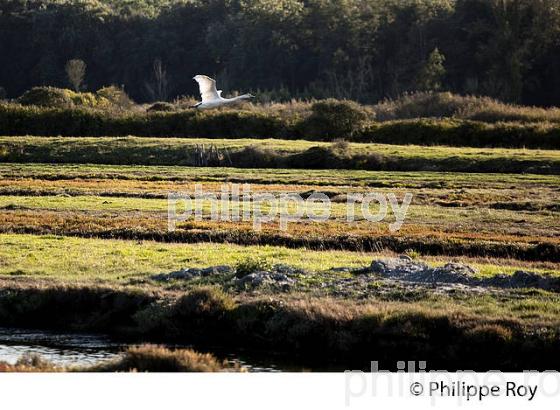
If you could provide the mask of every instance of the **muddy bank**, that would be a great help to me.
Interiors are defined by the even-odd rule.
[[[158,343],[187,343],[202,346],[223,346],[279,354],[303,365],[312,363],[354,369],[368,369],[371,360],[378,360],[387,368],[393,368],[398,360],[427,360],[431,369],[513,370],[532,369],[560,369],[560,339],[557,324],[506,319],[501,315],[484,317],[471,310],[450,304],[443,308],[432,308],[426,304],[371,301],[360,303],[343,299],[321,298],[298,295],[263,295],[233,296],[215,288],[202,288],[187,292],[153,291],[129,288],[62,286],[25,286],[3,281],[0,293],[0,325],[102,332],[121,338]]]

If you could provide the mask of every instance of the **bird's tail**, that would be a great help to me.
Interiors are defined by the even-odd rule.
[[[196,104],[189,107],[189,108],[194,109],[198,108],[202,103],[200,102]]]

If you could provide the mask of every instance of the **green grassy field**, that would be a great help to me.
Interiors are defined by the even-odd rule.
[[[18,278],[61,280],[67,282],[123,284],[142,279],[146,280],[152,275],[170,272],[185,267],[203,268],[208,266],[229,265],[233,266],[249,256],[267,259],[279,264],[286,264],[313,272],[326,272],[339,267],[362,268],[369,265],[373,259],[395,256],[389,252],[316,251],[301,249],[291,249],[274,246],[243,246],[232,244],[173,244],[148,241],[131,241],[92,239],[47,235],[28,235],[0,234],[0,275],[9,278]],[[527,263],[509,260],[499,260],[494,263],[486,263],[481,259],[466,259],[477,270],[482,278],[501,273],[510,274],[518,269],[527,268]],[[442,266],[449,258],[427,256],[422,259],[432,266]],[[539,272],[560,276],[560,269],[536,269]]]
[[[185,153],[189,153],[198,145],[214,146],[234,150],[243,148],[247,146],[256,146],[270,149],[283,153],[289,153],[300,152],[315,146],[327,147],[333,144],[329,142],[298,140],[266,139],[247,139],[176,138],[124,137],[43,137],[32,136],[18,137],[0,136],[0,145],[4,150],[3,155],[8,156],[11,150],[26,149],[30,151],[44,152],[56,158],[75,151],[103,152],[117,157],[121,154],[133,149],[143,152],[163,153],[167,151],[174,152],[181,150]],[[349,142],[348,146],[351,153],[367,152],[409,158],[421,157],[431,159],[436,159],[453,157],[460,159],[508,159],[554,161],[560,161],[560,151],[552,150],[495,148],[454,147],[438,146],[402,145],[394,145],[370,143],[357,143]]]
[[[170,244],[147,241],[143,242],[76,238],[55,236],[15,235],[5,234],[0,236],[0,257],[3,262],[0,266],[0,275],[58,279],[94,282],[103,281],[126,282],[129,278],[145,279],[151,275],[173,271],[185,267],[204,267],[228,264],[233,265],[249,255],[271,259],[276,263],[284,263],[311,270],[320,271],[339,266],[362,267],[369,264],[372,258],[372,254],[337,251],[320,252],[269,246],[251,246],[247,247],[231,244]]]
[[[177,159],[191,156],[194,145],[212,144],[232,152],[255,144],[290,156],[320,145],[331,150],[331,145],[299,141],[264,140],[193,140],[137,138],[78,138],[6,137],[0,139],[5,161],[18,152],[23,162],[0,163],[0,320],[11,326],[42,326],[37,320],[53,326],[121,334],[126,326],[150,340],[208,341],[219,344],[246,344],[250,335],[258,334],[265,340],[278,340],[286,353],[299,351],[301,341],[327,340],[334,358],[350,360],[339,340],[363,353],[376,346],[390,357],[398,349],[416,349],[444,367],[446,362],[458,367],[467,363],[455,358],[453,349],[442,355],[433,347],[451,338],[470,363],[476,359],[475,345],[489,353],[475,365],[483,370],[485,362],[506,369],[518,368],[509,361],[520,351],[535,359],[534,350],[556,352],[559,299],[555,290],[412,285],[361,276],[347,269],[367,268],[373,260],[405,254],[434,268],[451,262],[466,264],[474,269],[476,278],[493,278],[522,270],[555,278],[560,277],[560,176],[534,173],[442,172],[435,170],[387,171],[271,168],[189,167]],[[305,218],[282,232],[276,223],[266,224],[260,232],[253,231],[251,222],[184,221],[171,233],[167,226],[167,195],[171,192],[194,193],[197,183],[207,193],[218,193],[223,183],[251,184],[254,193],[297,193],[305,197],[314,192],[325,192],[333,202],[330,219],[320,224]],[[560,161],[558,151],[544,151],[351,144],[343,148],[353,156],[365,152],[408,159],[420,158],[427,163],[492,160],[503,165],[526,162],[547,168]],[[187,268],[240,264],[252,259],[303,270],[291,288],[236,288],[233,274],[184,280],[157,281],[155,276]],[[359,219],[349,224],[345,219],[347,195],[373,192],[394,194],[400,199],[408,192],[413,196],[403,227],[396,233],[388,230],[393,214],[380,224]],[[80,306],[79,313],[67,316],[65,305]],[[147,165],[162,158],[176,165]],[[540,368],[547,364],[538,360],[525,362]],[[190,327],[204,329],[201,335],[187,331]],[[46,158],[51,162],[77,163],[33,163]]]
[[[444,242],[456,241],[474,243],[487,241],[504,245],[519,244],[558,243],[560,228],[555,222],[558,217],[559,178],[555,176],[440,173],[431,172],[415,173],[352,171],[337,172],[306,170],[263,170],[253,169],[134,166],[18,164],[0,164],[0,215],[3,232],[32,230],[45,234],[72,232],[81,236],[112,233],[115,237],[129,238],[137,233],[140,240],[144,231],[165,236],[167,229],[168,192],[183,192],[193,195],[197,182],[204,192],[218,194],[223,181],[235,183],[250,183],[253,191],[275,194],[298,193],[304,197],[315,191],[328,193],[333,200],[329,221],[321,224],[311,222],[306,218],[299,224],[290,224],[288,233],[279,231],[277,222],[264,226],[263,235],[289,235],[293,238],[326,238],[341,235],[355,235],[359,238],[371,239],[383,234],[401,238],[417,238],[420,242],[435,239]],[[407,192],[413,195],[405,222],[399,231],[391,234],[387,225],[396,219],[390,209],[386,222],[370,223],[359,216],[353,224],[346,223],[346,194],[365,193],[371,190],[381,193],[394,193],[400,201]],[[188,221],[178,227],[185,233],[248,232],[253,224],[249,222],[231,223],[205,220],[200,222]],[[211,202],[203,201],[205,210],[210,211]],[[264,203],[263,211],[267,212],[270,206]],[[236,204],[230,202],[228,210]],[[354,210],[361,205],[353,204]]]
[[[353,186],[405,188],[411,187],[424,188],[491,188],[506,189],[508,184],[527,183],[538,187],[545,185],[554,188],[558,183],[558,177],[553,175],[517,174],[470,174],[427,171],[415,172],[339,170],[263,169],[241,169],[230,167],[204,167],[121,165],[117,166],[89,164],[9,163],[0,163],[0,175],[3,179],[10,178],[21,178],[55,180],[103,179],[114,180],[135,180],[155,182],[168,181],[177,184],[184,182],[245,182],[257,184],[288,184],[322,186]]]
[[[95,137],[0,137],[0,162],[36,162],[163,165],[195,165],[198,157],[207,155],[210,148],[217,150],[218,156],[211,160],[222,166],[263,167],[273,162],[279,167],[294,166],[298,168],[351,168],[426,171],[426,170],[479,172],[525,172],[545,174],[560,174],[560,151],[495,148],[479,148],[432,146],[375,144],[371,143],[346,143],[341,150],[331,143],[299,140],[261,139],[144,138],[132,137]],[[242,150],[250,147],[258,152],[249,154]],[[325,151],[316,152],[317,147]]]

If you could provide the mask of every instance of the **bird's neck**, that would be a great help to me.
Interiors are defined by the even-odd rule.
[[[239,101],[240,100],[247,100],[251,98],[249,94],[245,94],[235,97],[234,96],[231,100]]]

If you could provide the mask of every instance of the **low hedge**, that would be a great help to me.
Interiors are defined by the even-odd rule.
[[[518,123],[510,122],[486,123],[468,120],[444,119],[440,120],[434,119],[417,119],[415,120],[401,120],[378,123],[372,123],[354,139],[358,141],[392,144],[439,145],[479,147],[531,148],[550,149],[560,149],[560,125],[548,123]]]
[[[49,109],[32,106],[28,107],[12,104],[0,104],[0,135],[78,136],[119,136],[126,135],[172,137],[190,137],[194,136],[214,138],[271,137],[283,136],[288,127],[286,123],[278,118],[262,114],[242,111],[209,111],[205,112],[192,110],[173,112],[163,112],[114,114],[95,110],[55,108]]]
[[[239,110],[217,111],[182,110],[177,112],[121,113],[112,113],[88,109],[44,108],[33,106],[23,106],[16,104],[0,104],[0,135],[79,136],[123,136],[128,135],[162,137],[252,138],[282,138],[328,140],[343,139],[359,142],[373,142],[393,144],[445,145],[454,146],[560,149],[560,126],[549,123],[497,123],[491,124],[467,120],[445,119],[429,119],[399,120],[387,122],[374,122],[370,120],[355,129],[340,126],[337,133],[325,133],[325,118],[322,123],[312,114],[306,118],[285,118],[260,112]]]

